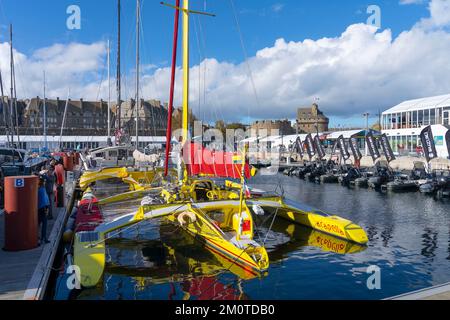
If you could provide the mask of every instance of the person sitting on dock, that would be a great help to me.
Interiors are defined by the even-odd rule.
[[[41,176],[39,181],[38,198],[38,218],[39,226],[41,226],[41,231],[40,244],[45,243],[49,243],[49,241],[47,237],[47,219],[48,209],[50,204],[48,196],[46,190],[45,185],[45,181]]]

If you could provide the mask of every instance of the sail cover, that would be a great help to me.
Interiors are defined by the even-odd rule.
[[[437,157],[436,147],[435,144],[431,126],[428,126],[424,129],[423,129],[420,135],[421,140],[423,148],[427,162]]]
[[[359,149],[357,139],[356,137],[351,137],[349,141],[350,149],[355,160],[355,161],[359,161],[362,157],[362,155]]]
[[[368,149],[374,162],[381,157],[380,153],[376,144],[376,142],[372,132],[369,132],[366,136],[366,141]]]
[[[317,156],[318,154],[319,159],[322,159],[326,156],[325,151],[322,144],[321,143],[319,136],[316,135],[314,139],[315,146],[317,151]]]
[[[349,155],[348,149],[346,145],[345,140],[343,135],[342,135],[338,137],[337,142],[337,146],[339,147],[341,155],[344,160],[348,160],[350,157],[350,153]]]
[[[316,151],[313,139],[312,138],[311,134],[308,134],[305,139],[305,141],[307,149],[308,156],[311,158],[316,154]]]
[[[385,135],[387,134],[383,134],[380,138],[380,141],[383,151],[388,162],[389,163],[394,160],[396,159],[394,154],[393,153],[392,149],[387,136]]]
[[[242,159],[240,155],[237,155],[231,152],[217,151],[204,148],[200,143],[191,143],[184,146],[183,151],[183,158],[187,168],[188,173],[190,176],[203,175],[226,178],[232,178],[237,179],[241,178],[242,168]],[[247,162],[244,169],[245,178],[249,179],[252,175],[252,168]]]

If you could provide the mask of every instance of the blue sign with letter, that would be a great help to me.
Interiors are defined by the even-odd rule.
[[[15,178],[15,182],[14,184],[15,188],[23,188],[25,185],[25,180],[22,178],[17,178],[16,180]]]

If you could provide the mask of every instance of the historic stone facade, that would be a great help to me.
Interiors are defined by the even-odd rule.
[[[295,133],[295,131],[292,127],[290,120],[274,120],[276,121],[268,120],[261,121],[255,121],[251,126],[252,135],[255,131],[257,135],[264,136],[269,135],[273,135],[272,130],[278,130],[278,135],[289,135]]]
[[[326,132],[330,129],[328,127],[329,125],[329,119],[319,110],[318,105],[314,103],[311,107],[303,108],[299,108],[297,114],[297,125],[299,133],[307,133]]]
[[[160,101],[156,100],[151,100],[147,101],[141,100],[139,105],[138,118],[139,124],[138,126],[140,135],[147,136],[163,136],[166,134],[168,114],[168,109],[167,105],[162,105]],[[135,122],[136,124],[136,101],[132,99],[129,101],[123,102],[121,106],[121,119],[122,127],[131,135],[135,135],[136,129]]]
[[[102,100],[96,101],[73,100],[69,99],[67,103],[67,110],[63,134],[69,136],[107,136],[108,103]],[[147,101],[141,100],[139,115],[139,134],[142,136],[165,136],[167,125],[167,107],[160,104],[160,101],[153,100]],[[30,99],[17,101],[17,110],[20,135],[42,135],[44,126],[43,120],[44,100],[39,97]],[[62,100],[58,99],[46,99],[45,103],[47,114],[47,134],[55,136],[60,135],[66,103],[66,100]],[[121,123],[123,128],[131,135],[135,135],[135,100],[122,102],[121,115]],[[5,119],[10,119],[10,115],[7,98],[1,99],[4,103],[0,105],[0,130],[6,134]],[[117,104],[111,105],[111,127],[115,128]],[[14,107],[13,112],[12,119],[15,119]],[[110,134],[114,134],[114,129],[112,129]]]

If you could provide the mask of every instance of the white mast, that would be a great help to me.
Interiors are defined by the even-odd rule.
[[[13,101],[14,93],[13,95],[14,90],[13,85],[14,84],[13,77],[13,55],[12,30],[12,24],[10,24],[10,93],[9,114],[9,118],[11,134],[11,147],[14,147],[14,139],[15,131],[12,118],[13,116]]]
[[[48,145],[47,144],[47,116],[46,97],[46,80],[45,69],[43,72],[44,86],[44,90],[43,95],[44,93],[43,111],[43,115],[44,137],[44,146],[47,150]]]
[[[135,118],[136,126],[136,150],[138,150],[139,144],[139,128],[138,124],[139,118],[140,103],[139,86],[139,71],[140,67],[139,58],[140,34],[140,0],[137,0],[136,3],[136,100],[135,104],[136,112]]]
[[[110,48],[110,41],[108,38],[108,52],[107,56],[108,72],[108,110],[107,121],[108,129],[107,127],[108,144],[109,144],[111,140],[111,87],[110,68]]]
[[[68,107],[69,100],[70,94],[70,89],[69,87],[68,92],[67,98],[66,100],[64,112],[62,121],[60,134],[59,141],[59,148],[60,152],[62,150],[61,145],[62,147],[61,141],[62,143],[62,137],[65,124],[67,111]]]

